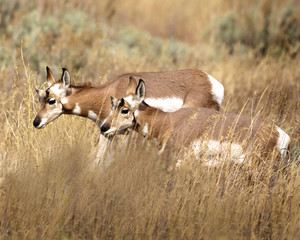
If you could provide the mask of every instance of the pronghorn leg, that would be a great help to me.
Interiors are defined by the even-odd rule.
[[[105,137],[101,134],[100,135],[98,145],[98,150],[96,158],[97,164],[97,165],[101,165],[105,160],[105,159],[107,156],[110,144],[111,144],[111,140],[110,139]]]
[[[157,154],[160,155],[164,152],[165,148],[165,143],[160,149]]]

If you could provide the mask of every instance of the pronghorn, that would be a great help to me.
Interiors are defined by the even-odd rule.
[[[136,81],[132,77],[128,86],[127,95],[121,99],[117,99],[111,96],[111,113],[108,119],[101,128],[103,134],[112,136],[129,128],[133,129],[145,136],[156,139],[161,145],[160,154],[168,143],[175,149],[188,153],[192,153],[196,156],[204,153],[213,156],[219,155],[226,152],[225,156],[230,156],[232,161],[236,163],[243,163],[247,155],[253,151],[260,156],[265,156],[276,148],[281,155],[281,160],[286,160],[290,138],[284,131],[269,121],[265,121],[240,115],[225,113],[221,113],[215,110],[203,108],[184,108],[172,113],[167,113],[155,108],[151,107],[144,101],[146,90],[144,81],[140,79],[138,86]],[[209,158],[206,164],[213,165],[217,163],[214,159]]]
[[[110,96],[114,96],[120,98],[125,95],[129,77],[143,78],[147,85],[147,95],[144,101],[151,106],[158,108],[166,112],[172,112],[182,108],[197,106],[219,110],[222,105],[224,96],[224,89],[222,84],[205,72],[198,70],[182,70],[166,72],[155,72],[133,73],[125,74],[117,77],[98,87],[85,86],[81,87],[71,85],[70,74],[65,68],[60,81],[56,81],[50,69],[47,66],[47,79],[48,87],[45,91],[41,90],[36,90],[39,96],[41,107],[33,123],[34,127],[39,129],[43,128],[48,124],[63,114],[71,114],[89,118],[95,122],[100,128],[108,117],[110,110]]]

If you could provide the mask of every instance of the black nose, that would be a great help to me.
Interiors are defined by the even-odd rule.
[[[104,133],[108,130],[110,129],[110,124],[105,123],[105,124],[102,125],[100,129],[102,133]]]
[[[34,127],[36,127],[36,129],[39,125],[41,121],[40,117],[38,116],[37,115],[33,122]]]

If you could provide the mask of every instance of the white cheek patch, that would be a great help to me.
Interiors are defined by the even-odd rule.
[[[134,115],[135,119],[137,116],[138,118],[139,112],[138,108],[137,110],[135,110]]]
[[[98,116],[96,113],[91,110],[89,110],[88,113],[88,118],[89,118],[95,122],[97,120]]]
[[[126,130],[130,127],[132,126],[132,121],[130,122],[126,122],[128,123],[124,124],[118,128],[120,132],[121,131]]]
[[[60,104],[60,108],[56,108],[53,110],[47,113],[47,115],[41,119],[41,121],[38,127],[39,128],[43,128],[48,124],[57,118],[62,114],[62,107]]]
[[[182,108],[183,104],[183,100],[180,98],[172,97],[174,98],[148,98],[144,100],[148,105],[152,107],[157,108],[165,112],[174,112]]]
[[[38,127],[38,128],[42,128],[46,126],[47,122],[47,118],[42,118],[42,119]]]
[[[210,75],[206,73],[212,85],[212,92],[213,98],[219,105],[221,107],[223,103],[224,97],[224,89],[223,85]]]
[[[78,103],[76,103],[75,107],[72,112],[77,115],[80,115],[81,113],[81,109]]]
[[[103,133],[105,134],[109,134],[113,133],[113,135],[116,131],[116,129],[117,128],[113,127],[109,129],[105,132]]]
[[[284,132],[281,128],[277,127],[276,127],[279,134],[278,141],[277,139],[277,144],[276,146],[280,153],[282,158],[285,158],[287,156],[288,152],[288,148],[290,141],[290,139],[289,135]]]
[[[230,143],[224,142],[221,143],[218,141],[211,140],[207,141],[195,140],[197,141],[194,141],[191,147],[195,156],[199,156],[201,153],[209,155],[216,156],[220,154],[224,155],[223,159],[230,156],[230,161],[231,159],[234,163],[241,164],[243,163],[245,159],[245,155],[243,153],[243,149],[241,145],[239,144]],[[204,163],[209,166],[213,166],[219,164],[217,160],[213,158],[208,158],[210,159]]]

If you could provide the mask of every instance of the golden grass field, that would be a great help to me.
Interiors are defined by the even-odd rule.
[[[300,2],[295,0],[285,1],[251,0],[247,1],[195,0],[186,1],[114,0],[109,1],[25,0],[1,0],[0,5],[0,120],[1,124],[0,139],[0,239],[300,239],[300,87]],[[274,122],[291,136],[290,164],[274,172],[274,158],[264,159],[263,166],[243,166],[225,165],[209,168],[190,158],[189,163],[176,171],[174,167],[176,159],[166,151],[162,156],[157,156],[157,148],[134,133],[114,146],[113,162],[102,170],[91,167],[94,161],[99,130],[92,121],[74,116],[62,116],[42,130],[35,129],[32,123],[39,106],[34,88],[45,88],[46,66],[50,67],[57,78],[63,66],[69,69],[74,84],[90,82],[96,85],[125,72],[172,70],[188,68],[196,68],[207,71],[225,86],[225,99],[222,111],[258,116]]]

